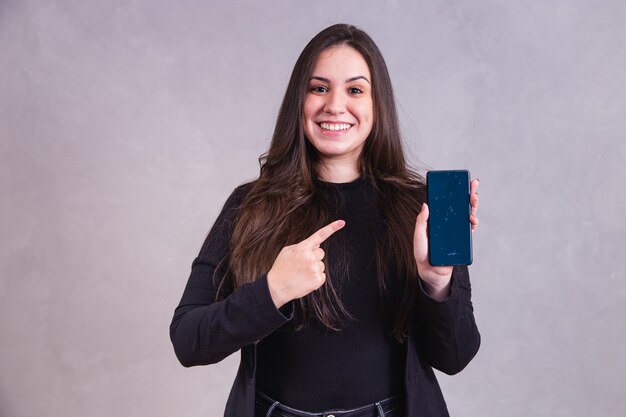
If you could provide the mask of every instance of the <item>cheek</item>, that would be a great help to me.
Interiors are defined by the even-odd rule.
[[[371,125],[372,124],[374,119],[374,115],[373,106],[371,102],[369,103],[363,103],[357,110],[360,118],[363,122]]]
[[[307,122],[312,118],[314,117],[317,111],[318,105],[316,102],[315,97],[310,96],[305,99],[303,107],[303,114]]]
[[[304,133],[307,138],[311,137],[313,129],[313,123],[314,125],[313,119],[315,115],[315,106],[313,101],[307,98],[304,102],[303,107],[302,121],[302,125]]]

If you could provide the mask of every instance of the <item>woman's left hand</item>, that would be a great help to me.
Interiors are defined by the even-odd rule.
[[[419,275],[426,286],[426,290],[433,299],[442,300],[448,296],[451,276],[452,272],[452,266],[432,266],[429,261],[428,246],[427,221],[429,214],[428,206],[424,203],[417,217],[414,235],[414,255],[416,262]],[[469,217],[472,231],[477,229],[479,221],[476,215],[478,207],[478,194],[479,180],[475,179],[470,182],[470,213]]]

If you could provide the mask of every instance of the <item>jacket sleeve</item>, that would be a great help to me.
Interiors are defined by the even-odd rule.
[[[480,336],[475,321],[471,299],[471,288],[467,266],[455,266],[453,270],[449,297],[442,301],[437,301],[428,296],[424,290],[420,279],[420,293],[418,298],[419,314],[417,325],[416,343],[419,347],[427,362],[433,367],[449,375],[458,373],[470,362],[477,352],[480,345]]]
[[[291,318],[290,304],[278,310],[271,299],[266,275],[261,276],[253,282],[242,286],[232,292],[224,299],[216,301],[217,289],[226,269],[230,247],[230,238],[237,209],[245,193],[246,186],[241,186],[230,196],[207,237],[198,256],[193,262],[190,275],[181,300],[175,311],[170,327],[170,337],[177,357],[183,366],[205,365],[218,362],[243,347],[256,342],[272,332]]]

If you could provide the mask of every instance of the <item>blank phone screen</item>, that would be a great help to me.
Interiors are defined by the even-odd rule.
[[[427,177],[429,216],[428,224],[429,236],[429,257],[432,265],[468,265],[472,263],[471,225],[469,221],[470,206],[469,199],[469,172],[465,170],[456,170],[452,171],[428,171]]]

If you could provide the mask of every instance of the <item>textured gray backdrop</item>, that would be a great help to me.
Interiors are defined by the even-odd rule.
[[[305,43],[321,29],[335,22],[351,22],[367,30],[382,48],[392,74],[408,149],[421,168],[466,168],[481,179],[481,226],[475,237],[475,263],[472,269],[477,319],[483,336],[482,350],[466,370],[455,377],[440,377],[453,416],[626,416],[626,325],[626,2],[621,0],[517,1],[480,0],[358,1],[284,1],[0,0],[0,415],[4,417],[220,416],[238,361],[238,354],[215,366],[184,370],[176,361],[168,337],[168,325],[187,278],[190,264],[228,194],[235,186],[258,175],[257,157],[266,149],[290,70]]]

